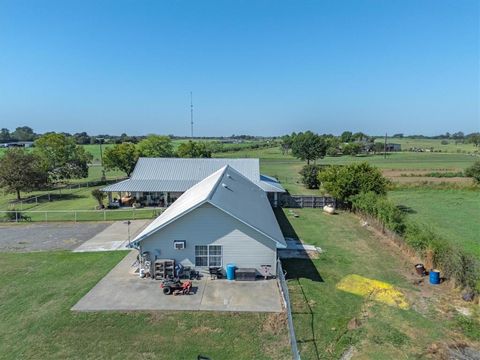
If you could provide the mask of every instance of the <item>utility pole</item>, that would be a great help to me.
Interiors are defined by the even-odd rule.
[[[387,133],[385,133],[384,144],[384,159],[386,159],[387,155]]]
[[[190,108],[191,112],[191,117],[190,121],[191,129],[191,137],[193,140],[193,123],[194,125],[193,118],[193,96],[192,92],[190,92],[191,102]]]

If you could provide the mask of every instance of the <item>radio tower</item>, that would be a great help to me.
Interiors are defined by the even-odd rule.
[[[190,108],[191,112],[191,117],[190,121],[191,129],[191,137],[193,140],[193,123],[194,125],[193,118],[193,96],[192,92],[190,92],[191,102]]]

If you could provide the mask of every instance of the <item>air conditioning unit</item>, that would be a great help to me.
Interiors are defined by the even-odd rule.
[[[174,249],[177,250],[181,250],[185,249],[186,245],[186,241],[182,240],[177,240],[175,241],[174,242]]]

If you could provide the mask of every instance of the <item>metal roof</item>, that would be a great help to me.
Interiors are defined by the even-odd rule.
[[[286,243],[265,192],[254,183],[230,166],[226,165],[186,191],[178,199],[150,224],[133,240],[134,244],[147,238],[155,232],[172,223],[179,218],[205,203],[209,203],[276,242],[278,248],[286,248]]]
[[[226,165],[230,166],[259,186],[265,191],[270,192],[286,192],[275,178],[268,177],[259,173],[259,159],[201,158],[139,158],[130,179],[104,187],[101,191],[112,192],[116,191],[129,192],[133,192],[137,191],[144,192],[183,192]]]

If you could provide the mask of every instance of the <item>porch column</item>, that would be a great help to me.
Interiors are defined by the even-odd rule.
[[[278,203],[278,193],[276,192],[274,192],[274,196],[273,207],[277,207]]]
[[[168,207],[168,192],[164,192],[164,203],[165,207]]]
[[[112,203],[112,193],[110,192],[107,193],[108,198],[108,202],[109,204]]]

